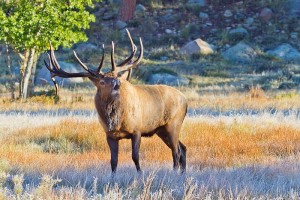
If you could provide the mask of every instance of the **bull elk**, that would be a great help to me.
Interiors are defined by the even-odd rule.
[[[165,85],[133,85],[128,81],[129,77],[124,76],[124,72],[129,72],[139,64],[143,57],[143,44],[140,37],[140,52],[138,57],[135,61],[131,61],[135,55],[137,48],[133,42],[128,29],[127,33],[131,43],[132,51],[131,55],[121,63],[116,65],[114,57],[114,44],[112,41],[111,62],[112,70],[106,73],[101,71],[103,65],[104,55],[104,47],[101,61],[97,70],[90,69],[80,60],[74,51],[75,58],[86,72],[72,73],[68,73],[61,68],[55,56],[52,46],[50,44],[49,64],[44,60],[46,66],[50,72],[53,79],[56,76],[65,78],[82,77],[86,77],[90,79],[97,89],[94,102],[98,114],[99,120],[105,131],[107,140],[111,154],[111,169],[114,174],[117,168],[118,158],[119,140],[124,138],[131,139],[132,145],[132,158],[135,164],[137,171],[140,171],[139,156],[140,145],[142,136],[148,137],[157,134],[162,140],[172,151],[173,163],[174,170],[180,168],[183,173],[186,167],[186,148],[179,140],[180,130],[187,111],[187,101],[184,95],[176,89]]]

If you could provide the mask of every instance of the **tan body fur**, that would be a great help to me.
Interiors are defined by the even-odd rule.
[[[105,111],[100,108],[101,102],[101,91],[96,92],[95,103],[99,115],[99,119],[108,136],[115,139],[130,138],[131,134],[141,133],[142,136],[146,135],[147,136],[154,134],[159,127],[165,126],[169,123],[181,125],[186,113],[187,105],[187,101],[184,95],[180,92],[172,87],[161,85],[131,85],[127,80],[122,80],[120,90],[120,108],[122,111],[121,119],[119,125],[113,130],[108,131],[108,122],[107,121],[101,112]]]

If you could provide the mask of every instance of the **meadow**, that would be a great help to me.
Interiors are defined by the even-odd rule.
[[[188,96],[190,106],[181,131],[181,140],[187,147],[187,172],[182,175],[178,172],[172,170],[172,159],[171,152],[157,136],[142,139],[140,157],[143,173],[137,173],[131,158],[131,145],[130,140],[122,140],[120,144],[118,169],[116,175],[112,177],[109,163],[110,155],[104,132],[98,121],[93,102],[93,90],[86,90],[75,91],[61,90],[62,97],[57,104],[51,97],[44,96],[34,97],[23,103],[10,101],[5,97],[1,97],[0,106],[0,199],[259,199],[282,198],[297,199],[300,194],[300,162],[300,113],[299,94],[295,91],[266,93],[256,87],[247,92],[198,93],[186,88],[179,88]]]

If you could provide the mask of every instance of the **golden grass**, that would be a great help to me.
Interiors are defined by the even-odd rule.
[[[182,131],[181,138],[182,142],[187,146],[187,165],[197,168],[209,167],[222,168],[242,166],[257,164],[268,164],[273,163],[280,159],[296,155],[300,149],[300,131],[290,126],[282,124],[269,126],[254,125],[246,122],[232,123],[228,124],[217,120],[215,124],[194,119],[187,119],[184,124]],[[100,126],[98,122],[81,122],[73,120],[68,120],[55,125],[20,130],[3,139],[0,144],[0,158],[8,160],[11,165],[28,170],[38,170],[42,172],[47,172],[70,167],[81,169],[103,163],[109,165],[110,155],[109,149],[105,139],[105,134]],[[167,162],[172,163],[171,151],[166,146],[157,136],[150,138],[143,138],[141,146],[140,157],[141,161],[144,166],[148,163]],[[121,165],[129,162],[134,167],[131,157],[131,145],[130,140],[120,140],[119,160]],[[49,144],[55,144],[59,146],[52,151]]]
[[[219,93],[216,94],[212,93],[198,93],[197,97],[189,98],[188,96],[189,102],[189,107],[197,108],[200,107],[211,108],[220,110],[241,109],[267,109],[271,108],[278,109],[294,109],[300,107],[300,102],[299,100],[300,96],[297,92],[293,91],[285,92],[279,92],[273,93],[271,92],[265,93],[260,89],[255,89],[248,92],[233,92],[221,94]]]
[[[59,91],[60,100],[56,103],[53,96],[48,96],[44,95],[31,97],[25,101],[17,100],[11,101],[9,94],[0,96],[0,107],[2,111],[14,110],[35,111],[41,109],[49,110],[54,109],[86,109],[91,110],[95,109],[94,102],[95,89],[85,89],[81,88],[77,90],[76,89],[72,90],[61,88]]]

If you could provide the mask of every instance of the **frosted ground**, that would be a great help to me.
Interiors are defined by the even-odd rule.
[[[52,173],[51,177],[60,179],[60,183],[54,184],[54,189],[49,192],[50,197],[58,196],[63,198],[84,199],[142,199],[146,198],[159,199],[206,199],[233,198],[276,198],[274,197],[297,198],[300,194],[300,155],[297,154],[289,157],[280,158],[271,164],[265,163],[265,164],[246,166],[238,166],[220,169],[208,167],[202,168],[196,165],[188,166],[186,174],[181,175],[171,170],[171,163],[158,163],[154,161],[151,165],[145,166],[142,174],[137,174],[131,162],[119,166],[117,174],[113,177],[111,176],[109,163],[104,163],[84,170],[68,169],[58,170]],[[222,112],[223,111],[200,109],[190,109],[188,112],[188,120],[194,120],[212,123],[222,122],[228,124],[243,122],[247,121],[255,126],[275,126],[281,124],[300,129],[300,115],[298,110],[234,110]],[[63,120],[69,120],[88,121],[93,122],[98,120],[95,111],[83,110],[62,110],[18,111],[4,111],[0,113],[0,130],[1,136],[7,136],[19,129],[23,129],[29,127],[37,127],[45,125],[52,125],[58,123]],[[51,187],[52,182],[48,180],[46,175],[43,175],[38,172],[28,172],[24,174],[23,191],[19,198],[26,199],[36,197],[42,194],[37,194],[43,184]],[[13,177],[22,179],[20,171],[11,171],[5,185],[0,191],[6,198],[17,198],[16,192],[13,188]]]

